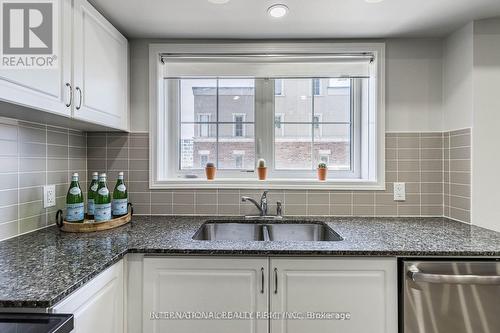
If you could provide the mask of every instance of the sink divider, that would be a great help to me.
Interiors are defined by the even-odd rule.
[[[270,238],[268,226],[265,224],[262,225],[263,241],[270,241]]]

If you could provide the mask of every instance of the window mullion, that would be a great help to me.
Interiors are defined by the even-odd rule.
[[[262,158],[266,160],[267,165],[270,177],[274,168],[273,150],[274,144],[273,145],[274,112],[273,108],[274,80],[268,79],[256,79],[255,84],[256,87],[255,92],[255,125],[256,151],[256,160]]]

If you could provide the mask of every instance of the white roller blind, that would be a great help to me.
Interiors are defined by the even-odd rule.
[[[306,55],[272,55],[264,54],[242,55],[177,55],[162,55],[161,59],[164,65],[164,74],[166,78],[216,76],[229,76],[268,78],[307,77],[369,77],[374,58],[372,54],[328,54]]]

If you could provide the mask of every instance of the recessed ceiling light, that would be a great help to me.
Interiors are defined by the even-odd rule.
[[[240,98],[240,96],[235,96],[234,95],[233,100],[239,100]]]
[[[207,0],[210,2],[214,4],[225,4],[229,2],[231,0]]]
[[[281,18],[287,15],[287,14],[289,10],[287,6],[283,4],[275,4],[268,8],[268,13],[271,17],[276,18]]]

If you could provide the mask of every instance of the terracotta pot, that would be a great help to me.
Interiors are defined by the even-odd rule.
[[[327,173],[328,169],[326,168],[318,168],[317,170],[318,176],[318,180],[323,181],[325,181],[327,177]]]
[[[206,167],[205,169],[207,180],[214,180],[216,172],[216,167]]]
[[[265,180],[267,176],[267,167],[257,167],[258,176],[259,180]]]

